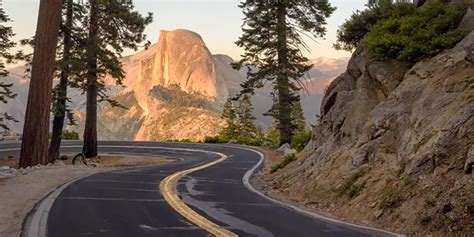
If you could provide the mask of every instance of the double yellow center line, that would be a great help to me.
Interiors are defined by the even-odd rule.
[[[179,197],[177,193],[177,184],[178,180],[185,176],[189,174],[209,167],[219,163],[227,159],[227,156],[221,153],[213,152],[205,152],[210,153],[216,154],[220,156],[220,158],[212,162],[196,167],[178,172],[171,175],[165,178],[160,184],[160,191],[162,195],[172,208],[192,223],[204,229],[215,236],[230,237],[234,237],[238,235],[212,222],[199,214],[193,210],[182,201]],[[204,152],[201,150],[185,149],[189,151]]]

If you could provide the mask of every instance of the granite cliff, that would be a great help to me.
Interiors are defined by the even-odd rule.
[[[471,6],[462,24],[471,33],[453,48],[412,66],[394,60],[382,62],[371,60],[366,49],[360,46],[354,53],[345,72],[331,83],[322,101],[319,124],[314,128],[312,139],[297,159],[280,172],[266,177],[270,193],[303,204],[307,207],[326,212],[363,224],[367,224],[409,234],[437,233],[443,236],[459,233],[474,233],[474,178],[472,171],[474,159],[474,29]]]

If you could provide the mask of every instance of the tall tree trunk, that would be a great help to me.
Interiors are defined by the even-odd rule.
[[[19,167],[24,167],[48,163],[48,136],[50,117],[50,111],[53,75],[57,42],[60,23],[63,0],[41,0],[39,10],[35,41],[35,46],[32,66],[32,70],[24,126]]]
[[[291,118],[291,104],[289,79],[285,72],[288,67],[288,55],[287,40],[286,17],[287,13],[285,4],[281,3],[278,7],[277,19],[278,35],[278,44],[277,48],[278,56],[278,62],[280,70],[277,80],[278,102],[278,115],[280,135],[280,145],[287,143],[291,143],[293,132]]]
[[[98,18],[98,8],[96,0],[90,0],[90,8],[89,31],[87,53],[87,64],[88,68],[87,77],[87,94],[86,117],[84,136],[83,152],[88,158],[97,156],[97,93],[98,95],[97,86],[97,56]]]
[[[61,144],[63,130],[66,112],[67,89],[69,74],[70,76],[70,65],[69,65],[71,50],[72,43],[71,36],[71,31],[73,23],[73,0],[67,0],[66,13],[66,18],[64,28],[63,53],[63,57],[64,67],[61,72],[60,78],[60,82],[57,88],[57,99],[55,111],[54,110],[53,128],[51,140],[49,148],[49,162],[52,163],[59,158],[59,152]]]

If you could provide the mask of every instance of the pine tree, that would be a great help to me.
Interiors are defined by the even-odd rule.
[[[291,128],[293,132],[293,135],[304,132],[307,132],[308,128],[304,115],[304,112],[301,105],[300,98],[298,95],[294,95],[289,108],[288,112],[291,119]],[[277,104],[274,104],[268,112],[263,115],[270,116],[274,118],[278,118],[279,117],[278,113]],[[270,132],[273,138],[274,136],[274,131],[280,127],[280,123],[278,119],[274,119],[272,126],[268,132],[267,130],[267,134]],[[276,139],[271,139],[274,140]]]
[[[9,74],[5,64],[10,62],[16,57],[8,51],[16,45],[15,41],[14,43],[11,39],[14,35],[12,28],[4,25],[6,23],[10,21],[3,8],[0,8],[0,103],[7,103],[7,100],[15,97],[16,96],[11,89],[12,84],[8,84],[1,81],[1,77],[5,77]],[[11,116],[5,113],[6,114],[0,114],[0,129],[7,130],[8,132],[9,128],[3,123],[7,120],[15,120]]]
[[[291,112],[292,122],[293,128],[295,132],[295,134],[307,131],[308,130],[308,126],[305,119],[303,108],[302,110],[300,99],[292,101],[291,105],[291,109],[292,113]]]
[[[232,99],[229,97],[224,105],[223,110],[221,116],[226,122],[226,126],[222,131],[220,135],[222,137],[226,139],[231,139],[235,138],[238,134],[237,116],[235,107],[234,107]]]
[[[258,129],[257,128],[254,123],[255,119],[253,115],[253,108],[250,95],[246,94],[241,97],[239,101],[239,105],[237,109],[239,130],[239,135],[245,138],[250,138],[254,139],[258,137],[259,133]]]
[[[116,80],[117,85],[121,85],[124,77],[124,73],[122,69],[122,65],[119,59],[125,48],[129,48],[137,50],[140,43],[144,41],[146,37],[143,33],[147,24],[152,23],[152,16],[150,12],[145,18],[134,10],[133,1],[111,0],[89,0],[88,8],[89,14],[87,20],[84,24],[88,30],[88,38],[86,48],[86,61],[88,70],[85,76],[86,80],[84,86],[87,93],[86,118],[84,134],[84,139],[83,152],[86,157],[93,157],[97,156],[97,103],[101,101],[108,101],[114,106],[119,105],[108,97],[106,87],[103,79],[105,75],[109,75]]]
[[[41,0],[40,4],[35,41],[34,55],[33,57],[30,82],[23,134],[20,159],[20,167],[26,167],[39,164],[46,164],[48,161],[48,135],[50,119],[50,109],[53,77],[55,61],[55,57],[61,19],[61,12],[63,0]]]
[[[263,87],[265,81],[272,81],[275,92],[278,115],[281,144],[290,143],[294,132],[291,123],[291,102],[297,99],[295,96],[300,88],[298,81],[313,66],[308,63],[308,59],[302,55],[302,48],[308,48],[300,35],[306,35],[316,38],[324,36],[326,31],[326,18],[330,16],[335,9],[325,0],[283,0],[273,1],[245,0],[239,5],[245,15],[244,20],[243,34],[236,43],[246,51],[242,56],[242,60],[233,65],[237,70],[244,66],[248,67],[247,79],[242,85],[242,93],[253,93],[255,89]]]
[[[84,18],[84,9],[81,4],[77,4],[72,0],[66,0],[63,9],[63,21],[61,25],[61,40],[58,44],[58,57],[60,60],[56,63],[59,70],[60,83],[53,89],[53,100],[52,111],[54,115],[53,124],[53,129],[49,149],[49,162],[53,162],[59,158],[59,153],[64,125],[66,116],[69,118],[70,124],[74,124],[73,116],[67,108],[67,103],[68,99],[67,92],[68,85],[76,86],[74,81],[80,80],[80,75],[85,69],[84,63],[82,61],[84,44],[85,40],[84,38],[83,29],[77,25]]]

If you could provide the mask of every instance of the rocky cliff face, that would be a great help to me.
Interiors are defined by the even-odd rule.
[[[112,108],[106,105],[101,108],[99,115],[99,133],[102,139],[153,140],[179,140],[184,139],[201,140],[206,136],[212,136],[217,134],[223,123],[218,113],[213,107],[219,107],[227,97],[229,92],[225,78],[226,76],[233,77],[240,76],[237,71],[229,71],[224,75],[217,72],[224,70],[218,67],[231,67],[227,65],[221,65],[209,51],[200,36],[193,32],[185,30],[176,30],[174,31],[161,31],[159,41],[148,49],[124,59],[124,70],[127,74],[125,84],[126,88],[118,93],[115,98],[123,103],[130,110],[125,110],[118,108]],[[171,103],[165,98],[154,96],[151,91],[159,87],[162,93],[166,93],[173,97],[178,95],[172,93],[178,93],[183,92],[189,94],[189,100],[194,95],[200,95],[201,99],[213,105],[207,108],[197,107],[187,107],[179,102]]]
[[[474,161],[474,53],[474,30],[453,49],[444,52],[431,59],[418,63],[412,67],[396,61],[378,62],[369,60],[366,49],[360,48],[353,54],[346,72],[332,82],[322,102],[320,123],[314,130],[312,139],[298,159],[283,172],[275,176],[273,187],[296,200],[304,201],[307,205],[364,223],[387,227],[403,233],[418,233],[431,232],[444,234],[452,232],[474,233],[474,176],[468,172]]]

